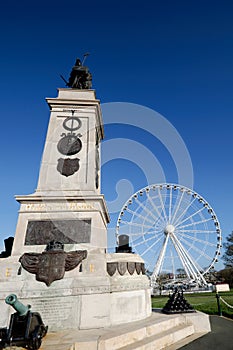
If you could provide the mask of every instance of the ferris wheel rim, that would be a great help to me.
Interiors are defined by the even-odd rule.
[[[221,229],[219,221],[215,212],[213,208],[204,197],[200,195],[194,190],[182,185],[174,183],[159,183],[146,186],[137,191],[129,197],[122,207],[117,220],[116,233],[117,242],[120,235],[119,231],[120,227],[121,219],[124,214],[124,212],[127,208],[129,204],[131,204],[133,200],[139,196],[142,196],[145,192],[148,193],[152,190],[157,190],[155,189],[161,190],[166,188],[168,190],[177,190],[183,192],[185,192],[193,197],[197,201],[199,201],[208,212],[210,214],[210,218],[206,220],[203,220],[203,222],[213,220],[216,227],[215,233],[217,237],[217,243],[216,241],[217,247],[215,244],[216,249],[213,258],[207,267],[203,268],[202,276],[206,275],[213,267],[218,260],[218,259],[222,245],[221,244],[222,238],[221,233]],[[187,226],[195,225],[193,223],[186,225]],[[195,238],[196,242],[198,242],[198,238]],[[183,230],[185,231],[185,225]],[[208,244],[206,240],[206,245]],[[197,230],[194,231],[197,232]]]

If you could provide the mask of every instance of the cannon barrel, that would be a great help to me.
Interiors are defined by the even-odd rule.
[[[20,302],[15,294],[9,294],[5,299],[6,304],[8,304],[12,306],[17,312],[20,316],[25,316],[28,312],[30,308],[30,305],[25,306]]]

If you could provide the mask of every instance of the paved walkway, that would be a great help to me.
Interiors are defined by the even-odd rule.
[[[202,337],[197,339],[192,342],[181,348],[183,350],[207,350],[211,349],[216,350],[233,350],[233,320],[222,317],[216,316],[210,316],[211,329],[212,331]]]

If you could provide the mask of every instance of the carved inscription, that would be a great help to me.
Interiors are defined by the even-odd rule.
[[[68,320],[73,311],[74,306],[74,302],[73,298],[65,298],[57,297],[59,298],[54,298],[41,300],[33,299],[32,305],[32,309],[35,310],[41,314],[42,318],[50,327],[57,326],[57,323],[59,323],[63,321]]]
[[[40,211],[38,212],[47,211],[64,211],[69,210],[73,211],[86,210],[92,210],[95,208],[90,204],[82,204],[73,202],[71,203],[68,202],[64,203],[56,203],[48,204],[50,203],[31,204],[27,204],[25,208],[27,212],[28,211]]]
[[[54,240],[59,241],[65,244],[82,243],[90,243],[91,233],[91,219],[85,219],[83,220],[57,220],[49,221],[51,220],[33,221],[29,221],[27,227],[26,235],[25,240],[25,245],[47,245],[50,241]]]

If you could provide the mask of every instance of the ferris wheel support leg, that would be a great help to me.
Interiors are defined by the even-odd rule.
[[[155,267],[152,274],[151,279],[152,283],[155,282],[160,271],[164,257],[168,242],[169,236],[167,235],[164,240],[162,249],[161,250],[160,254]]]
[[[197,267],[188,253],[182,245],[177,239],[174,234],[171,238],[175,246],[178,246],[180,251],[184,257],[184,258],[188,265],[190,270],[193,277],[197,282],[201,282],[202,284],[207,285],[207,283],[205,279]]]
[[[171,239],[175,248],[180,259],[186,273],[188,278],[192,278],[193,276],[193,274],[192,270],[191,270],[187,260],[186,260],[184,255],[182,251],[178,245],[177,245],[175,240],[174,240],[172,236]]]
[[[186,269],[187,268],[189,272],[189,276],[187,277],[191,278],[190,277],[198,281],[198,277],[190,261],[189,257],[187,253],[180,243],[176,238],[177,237],[173,236],[172,239],[174,245],[177,251],[177,252],[180,257],[180,259],[182,255],[182,259],[185,265],[184,264],[184,269],[186,265]]]

